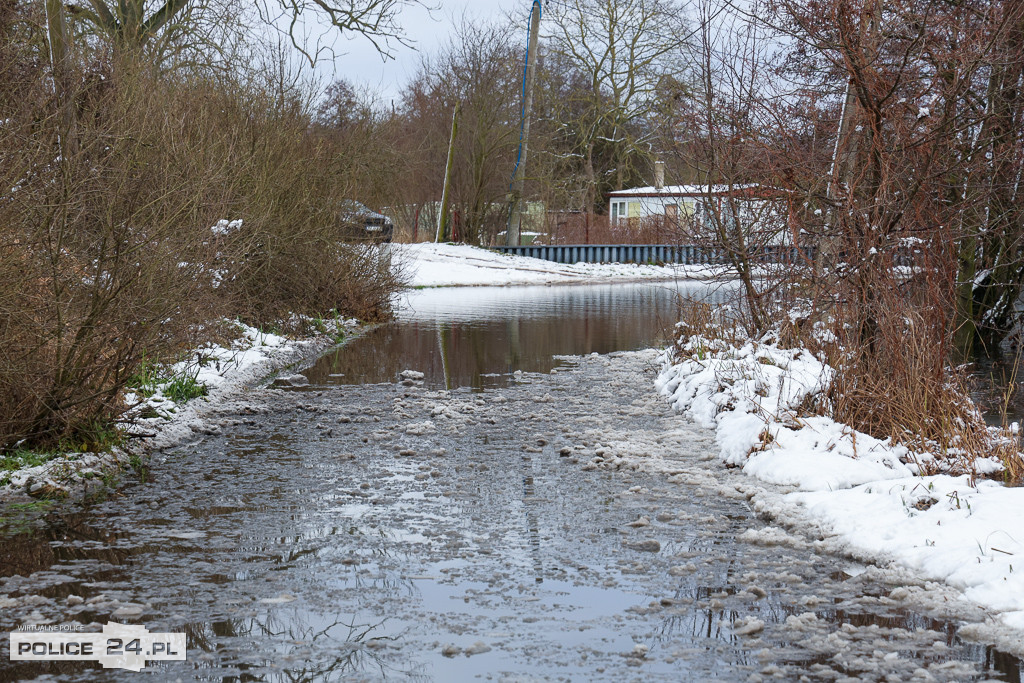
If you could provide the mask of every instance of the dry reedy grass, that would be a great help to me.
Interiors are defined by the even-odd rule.
[[[924,474],[947,472],[975,476],[977,458],[995,458],[1003,463],[1005,479],[1019,482],[1022,472],[1020,447],[1007,431],[992,431],[971,399],[964,369],[950,366],[945,321],[938,312],[909,298],[888,297],[876,310],[874,333],[868,340],[861,335],[860,317],[849,319],[851,309],[833,308],[816,320],[833,334],[826,343],[808,333],[814,320],[801,320],[803,330],[787,319],[781,336],[791,344],[800,344],[825,357],[836,373],[827,393],[808,408],[875,437],[904,445],[913,453],[934,455],[935,460],[925,459],[917,463]]]
[[[75,99],[77,126],[66,154],[61,155],[59,113],[45,81],[0,81],[0,301],[0,452],[14,447],[50,448],[71,442],[91,449],[108,440],[123,409],[121,394],[142,362],[171,361],[214,334],[217,320],[240,317],[256,326],[335,311],[341,316],[377,319],[388,314],[390,297],[399,285],[385,250],[338,243],[336,203],[351,188],[329,145],[308,135],[308,117],[296,100],[278,97],[257,82],[227,83],[201,79],[160,80],[138,70],[102,66],[83,72]],[[217,237],[210,229],[219,219],[243,219],[242,228]]]
[[[973,473],[975,458],[992,454],[994,445],[986,425],[963,387],[963,377],[936,358],[928,333],[918,334],[922,322],[907,319],[902,334],[895,336],[896,325],[888,324],[882,327],[893,336],[877,342],[878,346],[872,354],[857,346],[852,353],[834,349],[830,359],[837,372],[827,398],[832,418],[878,438],[890,438],[893,443],[900,443],[919,453],[933,452],[951,471]],[[925,473],[937,472],[939,464],[920,463]]]
[[[1014,439],[1012,443],[1004,445],[1001,450],[997,454],[1005,468],[1003,480],[1009,482],[1018,484],[1024,481],[1024,457],[1021,452],[1018,439]]]
[[[687,297],[680,297],[677,306],[677,323],[673,347],[676,358],[686,358],[693,355],[693,351],[687,350],[687,342],[692,338],[714,341],[733,346],[740,346],[749,340],[739,317],[723,314],[722,307]]]
[[[814,398],[801,408],[808,414],[824,415],[874,437],[905,445],[912,453],[933,455],[936,459],[922,458],[918,464],[924,474],[943,472],[977,475],[977,458],[996,458],[1005,466],[1001,478],[1016,483],[1024,479],[1024,468],[1019,441],[1006,430],[991,430],[971,400],[963,370],[949,367],[941,319],[932,319],[908,298],[902,303],[891,300],[879,309],[876,331],[870,347],[859,338],[857,321],[841,316],[851,311],[837,306],[826,310],[809,308],[804,316],[776,315],[779,322],[773,334],[781,346],[794,348],[803,347],[826,359],[836,373],[827,393]],[[737,347],[749,341],[740,316],[725,317],[711,305],[696,301],[685,301],[680,304],[675,358],[686,358],[702,351],[683,348],[691,336],[714,340]]]

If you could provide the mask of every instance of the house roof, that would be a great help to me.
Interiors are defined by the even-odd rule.
[[[609,193],[609,198],[654,197],[697,197],[711,195],[728,195],[732,193],[742,193],[748,195],[762,194],[758,190],[772,194],[778,191],[764,188],[756,184],[745,184],[743,185],[682,185],[664,186],[660,189],[651,186],[626,189]]]

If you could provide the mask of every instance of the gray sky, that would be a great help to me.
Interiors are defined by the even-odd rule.
[[[384,102],[398,98],[401,89],[415,73],[422,54],[432,54],[450,38],[456,24],[465,11],[470,18],[483,21],[500,17],[509,11],[522,15],[522,40],[525,47],[528,29],[528,18],[532,0],[426,0],[428,4],[439,5],[438,9],[430,13],[422,7],[410,7],[403,10],[399,19],[409,38],[414,41],[414,49],[396,45],[393,50],[396,58],[384,63],[368,41],[357,37],[350,40],[340,40],[335,44],[337,56],[333,63],[319,64],[317,71],[323,78],[341,77],[379,92]]]

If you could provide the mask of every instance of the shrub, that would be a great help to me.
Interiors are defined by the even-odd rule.
[[[159,113],[165,104],[158,91],[97,80],[80,94],[81,109],[73,152],[57,157],[59,130],[55,116],[10,118],[0,133],[0,153],[4,157],[0,211],[0,275],[6,284],[0,294],[0,357],[0,447],[24,440],[28,446],[45,447],[114,419],[122,410],[120,392],[144,356],[160,358],[195,341],[195,322],[221,313],[209,295],[209,247],[192,226],[209,224],[221,209],[208,201],[215,176],[191,173],[178,162],[189,155],[187,140]]]
[[[389,248],[342,243],[338,210],[342,200],[357,193],[350,179],[350,164],[338,154],[330,139],[310,131],[309,114],[298,95],[284,101],[257,87],[232,96],[247,98],[246,106],[220,106],[212,115],[210,130],[231,131],[235,144],[231,158],[233,173],[232,216],[243,219],[240,227],[223,237],[224,293],[234,298],[239,316],[253,326],[288,322],[293,312],[319,317],[333,310],[345,316],[375,321],[389,314],[391,296],[401,285],[392,266]]]
[[[142,69],[100,63],[83,73],[74,99],[78,122],[72,135],[63,134],[45,79],[0,81],[0,309],[0,453],[17,447],[45,449],[68,443],[91,443],[123,414],[122,392],[146,372],[146,363],[166,363],[218,332],[216,321],[239,317],[259,326],[337,310],[340,315],[374,319],[386,316],[397,282],[386,249],[338,244],[334,203],[350,190],[328,144],[308,134],[309,120],[297,96],[278,96],[259,83],[228,79],[155,77]],[[169,389],[184,398],[202,393],[202,386],[182,380]],[[227,233],[210,230],[224,218],[241,220]]]

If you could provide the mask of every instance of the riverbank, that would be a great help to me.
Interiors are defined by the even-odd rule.
[[[1024,488],[1006,486],[985,476],[998,477],[1002,467],[997,459],[975,459],[970,473],[963,473],[963,463],[948,462],[857,431],[824,416],[808,415],[801,409],[810,398],[827,390],[832,370],[806,350],[792,350],[751,342],[738,349],[696,338],[703,351],[681,359],[666,351],[655,387],[676,410],[715,433],[719,459],[724,465],[740,468],[754,479],[782,488],[782,495],[764,496],[752,488],[755,510],[786,523],[807,529],[833,549],[867,561],[904,567],[927,580],[944,582],[990,612],[989,637],[997,633],[1004,646],[1017,653],[1024,652],[1024,542]]]
[[[312,362],[327,349],[358,332],[362,326],[356,320],[329,320],[322,322],[322,332],[312,337],[292,338],[264,332],[237,322],[238,337],[226,345],[210,345],[191,351],[185,360],[163,369],[163,380],[151,383],[146,390],[126,395],[125,400],[129,406],[123,443],[102,452],[58,453],[25,458],[30,462],[45,461],[0,473],[0,502],[17,503],[40,499],[74,500],[93,497],[116,485],[122,475],[132,470],[143,477],[147,458],[153,451],[174,446],[196,436],[216,432],[208,419],[221,405],[277,373]],[[171,387],[183,379],[203,395],[185,399],[178,398]],[[305,378],[285,375],[280,381],[299,383]]]
[[[723,276],[726,271],[724,266],[667,264],[663,265],[590,263],[560,264],[522,256],[503,254],[474,246],[455,244],[416,243],[391,245],[413,287],[544,285],[580,283],[603,283],[651,280],[710,279]]]

